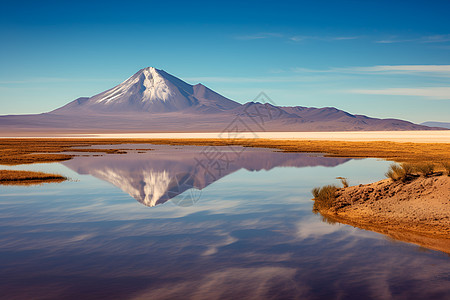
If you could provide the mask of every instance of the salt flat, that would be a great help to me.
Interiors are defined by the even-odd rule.
[[[321,140],[342,141],[382,141],[405,142],[438,143],[450,143],[450,130],[444,131],[367,131],[345,132],[246,132],[198,133],[145,133],[113,134],[83,135],[87,137],[108,138],[171,138],[175,139],[190,138],[214,139],[215,138],[236,138],[247,139],[252,138],[277,139]]]
[[[349,141],[382,141],[403,142],[426,143],[450,143],[450,130],[437,131],[362,131],[330,132],[231,132],[233,131],[201,133],[197,132],[187,133],[110,133],[88,134],[54,135],[48,135],[44,133],[40,135],[32,136],[32,138],[109,138],[148,139],[208,139],[225,138],[248,139],[256,138],[267,139],[286,139],[309,140]]]

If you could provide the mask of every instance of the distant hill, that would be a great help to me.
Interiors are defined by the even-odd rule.
[[[82,97],[48,113],[33,115],[20,115],[0,116],[0,133],[12,132],[25,133],[57,133],[156,132],[221,132],[231,127],[236,131],[357,131],[424,130],[439,129],[396,119],[380,119],[351,114],[333,107],[318,108],[297,106],[293,107],[276,106],[269,103],[250,102],[241,104],[223,96],[201,84],[191,85],[164,71],[149,67],[140,70],[122,83],[106,91],[91,97]]]
[[[439,122],[430,121],[422,123],[421,124],[421,125],[433,127],[438,127],[450,129],[450,122]]]

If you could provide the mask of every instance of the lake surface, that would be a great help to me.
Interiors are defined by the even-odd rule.
[[[351,184],[368,183],[382,179],[389,163],[373,159],[357,159],[323,157],[317,154],[275,152],[267,149],[141,145],[119,145],[125,149],[137,149],[124,154],[114,154],[81,156],[62,163],[40,164],[4,168],[55,172],[71,177],[69,182],[27,187],[0,186],[0,297],[4,299],[307,299],[450,299],[450,259],[447,254],[390,239],[384,235],[339,224],[328,224],[312,212],[311,188],[337,182],[337,176],[347,177]]]

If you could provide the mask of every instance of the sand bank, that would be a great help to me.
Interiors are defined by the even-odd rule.
[[[419,177],[413,180],[406,182],[397,181],[393,182],[389,179],[365,185],[352,186],[347,188],[337,189],[336,198],[329,209],[318,209],[322,215],[336,221],[369,230],[380,232],[397,239],[418,244],[430,248],[450,253],[450,176],[443,175],[441,176]]]

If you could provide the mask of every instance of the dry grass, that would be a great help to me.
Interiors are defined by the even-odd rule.
[[[437,174],[434,171],[439,168],[436,164],[430,163],[413,163],[415,164],[407,163],[401,163],[400,165],[396,164],[391,164],[388,171],[384,175],[394,181],[402,180],[400,181],[406,181],[417,177],[421,175],[427,177]],[[445,169],[448,165],[444,163],[441,163],[443,169]],[[442,172],[438,173],[442,175]]]
[[[384,175],[389,178],[393,181],[406,181],[407,177],[412,174],[410,173],[411,171],[408,164],[400,164],[402,165],[395,164],[391,164],[388,171]]]
[[[0,170],[0,185],[34,185],[43,183],[56,182],[61,182],[67,180],[67,178],[60,175],[54,174],[49,174],[41,172],[24,171],[12,170]]]
[[[450,175],[450,163],[443,162],[442,164],[441,162],[441,164],[443,168],[449,177]]]
[[[434,172],[435,167],[434,164],[430,163],[423,163],[419,164],[416,164],[413,166],[413,170],[421,175],[425,176],[429,176],[433,174]]]
[[[336,198],[336,192],[338,189],[338,187],[334,185],[325,185],[327,186],[313,188],[312,193],[314,198],[312,199],[315,201],[313,210],[315,211],[319,211],[321,209],[328,209],[332,206],[333,202]]]
[[[112,148],[108,149],[97,149],[93,148],[85,149],[78,149],[78,147],[87,147],[95,145],[100,145],[123,144],[125,141],[111,141],[95,140],[91,141],[80,139],[75,140],[59,139],[0,139],[0,165],[12,165],[38,163],[44,163],[68,160],[76,155],[70,154],[66,154],[63,152],[82,152],[95,153],[95,152],[111,154],[122,154],[131,149],[116,149]]]

